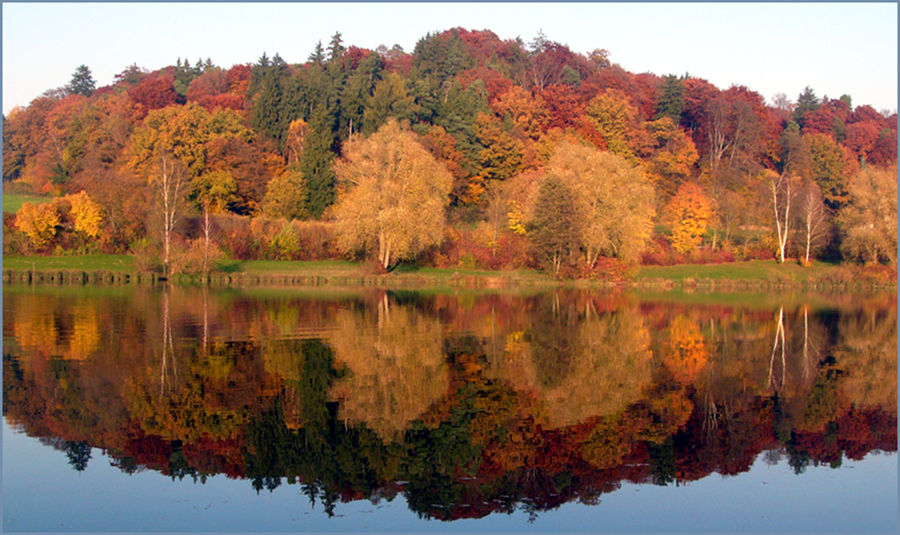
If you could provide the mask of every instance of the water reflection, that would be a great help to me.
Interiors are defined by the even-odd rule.
[[[423,517],[451,520],[522,509],[533,515],[571,501],[593,503],[625,482],[670,484],[744,472],[762,454],[770,464],[785,458],[798,475],[812,464],[839,466],[843,458],[860,459],[872,451],[896,451],[897,339],[896,295],[786,298],[773,302],[761,296],[741,296],[736,304],[714,299],[699,302],[624,294],[560,291],[542,295],[431,296],[379,291],[307,296],[291,291],[223,292],[185,288],[72,288],[4,287],[3,413],[7,421],[64,453],[73,469],[82,471],[91,461],[91,447],[102,448],[124,473],[148,470],[201,482],[215,474],[244,479],[258,492],[292,483],[332,515],[336,503],[364,498],[377,503],[403,493],[410,508]]]

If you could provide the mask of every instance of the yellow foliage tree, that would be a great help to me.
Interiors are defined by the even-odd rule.
[[[633,146],[636,140],[639,121],[639,113],[626,93],[617,89],[608,89],[597,96],[588,103],[586,110],[586,116],[602,135],[610,152],[631,160],[636,158]]]
[[[844,258],[854,261],[861,260],[866,263],[886,262],[892,266],[897,266],[897,227],[898,219],[897,196],[898,188],[896,167],[888,169],[880,169],[867,165],[850,181],[849,188],[850,203],[844,208],[839,219],[846,233],[846,237],[841,247]]]
[[[267,191],[263,201],[263,210],[266,215],[273,218],[296,219],[305,219],[309,214],[307,207],[308,191],[301,172],[295,167],[291,167],[272,179],[267,186]]]
[[[335,164],[335,173],[339,184],[338,201],[334,208],[339,246],[346,252],[363,251],[377,254],[377,259],[385,269],[392,267],[398,260],[412,257],[426,247],[438,244],[442,238],[444,226],[444,209],[449,202],[449,195],[452,185],[452,177],[448,170],[420,145],[415,134],[402,128],[393,118],[369,138],[348,148],[346,158]]]
[[[664,218],[672,227],[671,244],[678,252],[685,254],[695,249],[702,241],[702,237],[705,233],[708,225],[714,214],[714,206],[712,201],[696,183],[686,182],[680,186],[671,200],[664,210]]]
[[[538,140],[541,136],[548,119],[548,113],[543,99],[539,97],[536,98],[519,86],[514,85],[507,90],[492,106],[499,115],[510,119],[514,125],[532,140]]]
[[[89,195],[85,191],[78,192],[80,193],[65,196],[64,199],[69,201],[71,205],[71,211],[74,221],[74,227],[75,231],[80,232],[90,238],[96,238],[100,236],[103,214],[102,207],[90,199]]]
[[[648,162],[648,170],[656,185],[657,191],[661,196],[670,196],[674,194],[678,186],[687,180],[690,176],[691,172],[699,157],[698,152],[691,138],[668,117],[664,117],[655,121],[645,123],[643,126],[649,136],[653,140],[652,153]]]
[[[565,141],[558,145],[547,167],[547,174],[561,180],[575,195],[581,229],[581,245],[584,250],[588,264],[593,265],[600,254],[616,257],[626,262],[635,262],[652,230],[655,200],[653,188],[643,171],[630,163],[623,157],[588,146]]]
[[[16,228],[27,235],[35,248],[46,246],[56,234],[57,228],[60,223],[60,216],[54,203],[34,204],[26,201],[16,214]]]

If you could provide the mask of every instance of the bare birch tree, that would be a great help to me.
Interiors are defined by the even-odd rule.
[[[787,245],[790,234],[791,210],[793,202],[797,194],[797,178],[792,174],[785,172],[780,174],[766,169],[763,180],[769,192],[774,215],[777,237],[779,261],[785,263]]]
[[[171,237],[177,223],[181,216],[181,207],[183,203],[187,180],[187,171],[180,160],[167,151],[160,151],[156,159],[156,164],[151,170],[149,177],[150,184],[159,199],[163,225],[163,252],[164,274],[168,276],[169,270]]]
[[[824,202],[820,190],[814,183],[810,183],[801,193],[798,210],[801,238],[804,244],[804,263],[809,264],[811,251],[819,245],[827,230]]]

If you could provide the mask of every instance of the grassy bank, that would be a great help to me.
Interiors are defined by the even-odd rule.
[[[376,274],[366,265],[344,261],[250,261],[226,260],[218,263],[218,269],[206,279],[200,276],[176,275],[171,280],[181,284],[209,283],[216,285],[328,286],[372,286],[425,288],[435,286],[494,288],[518,286],[552,286],[560,284],[545,274],[531,270],[503,271],[422,268],[403,265],[390,274]],[[736,263],[709,265],[643,266],[636,270],[631,285],[647,290],[705,290],[709,291],[760,290],[785,288],[838,289],[858,287],[876,289],[896,287],[896,273],[886,269],[868,269],[821,263],[806,268],[792,262],[778,265],[775,261],[751,261]],[[3,257],[4,281],[44,282],[90,282],[95,280],[121,282],[156,282],[157,275],[135,273],[133,258],[126,255],[90,255],[53,257]],[[568,281],[561,284],[578,287],[607,285],[596,281]]]
[[[345,261],[254,261],[227,260],[218,262],[217,269],[208,278],[197,275],[175,275],[170,279],[177,284],[194,284],[207,283],[218,286],[309,286],[418,288],[443,287],[497,288],[517,286],[557,285],[556,281],[544,274],[530,270],[497,272],[476,270],[423,268],[402,266],[388,274],[375,274],[367,265]],[[133,258],[125,255],[91,255],[55,257],[29,256],[3,257],[3,280],[9,282],[79,283],[94,282],[156,282],[158,275],[135,272]]]

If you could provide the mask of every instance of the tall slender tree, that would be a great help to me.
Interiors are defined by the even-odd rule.
[[[95,90],[95,83],[90,70],[86,65],[82,64],[76,68],[69,83],[66,88],[70,94],[75,94],[88,97],[92,95]]]

